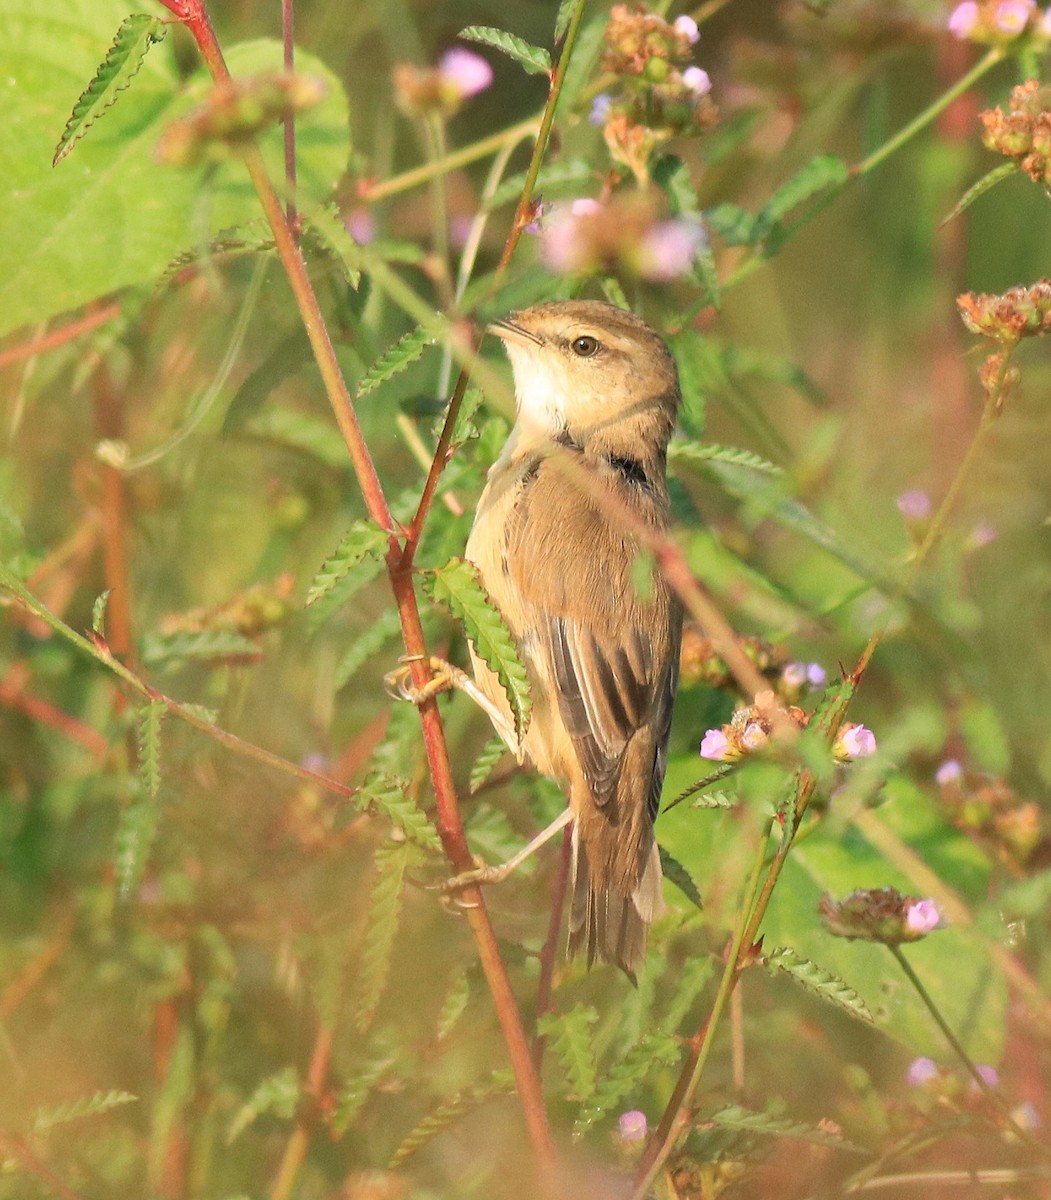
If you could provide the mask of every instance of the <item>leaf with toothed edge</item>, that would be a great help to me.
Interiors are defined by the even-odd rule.
[[[736,1105],[731,1105],[712,1115],[703,1124],[710,1122],[719,1128],[730,1129],[745,1133],[755,1133],[798,1140],[821,1146],[831,1147],[854,1153],[867,1153],[863,1149],[840,1135],[816,1126],[812,1126],[770,1113],[755,1112]]]
[[[308,608],[324,597],[360,564],[370,562],[370,567],[381,559],[388,546],[389,535],[371,520],[361,518],[353,524],[344,536],[336,550],[323,564],[311,584],[305,602]]]
[[[434,343],[434,335],[422,326],[417,326],[387,348],[358,381],[356,391],[358,398],[364,397],[401,372],[422,356],[426,349]]]
[[[873,1017],[863,997],[835,974],[800,956],[790,948],[782,947],[763,955],[761,962],[773,973],[783,973],[807,991],[833,1004],[856,1018],[869,1024],[873,1023]]]
[[[550,55],[545,49],[535,46],[508,32],[490,26],[468,26],[460,32],[460,37],[499,50],[520,64],[528,74],[550,74],[552,67]]]
[[[551,1044],[564,1068],[570,1096],[585,1104],[595,1092],[596,1080],[593,1028],[599,1015],[596,1009],[588,1005],[578,1004],[566,1012],[559,1014],[545,1014],[538,1020],[538,1031],[551,1039]]]

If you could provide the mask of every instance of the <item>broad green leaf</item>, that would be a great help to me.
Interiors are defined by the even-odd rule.
[[[557,46],[567,31],[575,8],[579,4],[584,0],[561,0],[555,23],[554,34],[554,41]]]
[[[5,180],[6,202],[0,208],[0,333],[79,307],[96,298],[159,279],[175,256],[230,228],[244,226],[261,214],[243,165],[235,159],[212,171],[159,168],[152,154],[161,133],[174,118],[186,115],[213,86],[204,66],[182,84],[172,37],[152,49],[130,88],[67,159],[51,167],[54,144],[82,90],[91,79],[128,7],[122,0],[54,0],[43,6],[34,0],[8,0],[4,7],[5,36],[0,43],[0,77],[9,83],[5,93],[5,137],[0,140],[0,176]],[[350,147],[347,103],[340,80],[315,57],[299,51],[298,68],[325,80],[326,98],[297,121],[298,183],[303,204],[325,202],[346,166]],[[227,61],[235,77],[282,68],[282,44],[273,39],[225,47]],[[272,179],[283,178],[283,136],[277,126],[259,139]]]
[[[499,1096],[509,1095],[514,1092],[513,1077],[509,1071],[498,1071],[487,1082],[463,1089],[438,1104],[400,1143],[388,1163],[387,1169],[393,1171],[447,1128],[467,1113]]]
[[[787,947],[781,947],[764,955],[761,961],[773,973],[784,973],[805,990],[833,1004],[861,1020],[871,1024],[873,1018],[868,1006],[858,992],[833,973],[802,957]]]
[[[385,843],[376,850],[374,878],[363,950],[358,965],[354,1006],[354,1023],[359,1033],[365,1033],[372,1025],[389,973],[394,941],[400,921],[406,870],[418,853],[409,841]]]
[[[373,522],[367,519],[360,519],[351,526],[332,555],[324,562],[308,589],[305,603],[309,607],[324,597],[362,563],[369,561],[372,565],[383,558],[388,546],[389,536]]]
[[[705,211],[704,218],[708,227],[718,233],[726,246],[745,246],[754,244],[758,240],[756,217],[738,205],[730,203],[723,203]]]
[[[756,1112],[733,1104],[710,1116],[707,1120],[722,1128],[777,1137],[799,1140],[820,1146],[831,1147],[856,1153],[869,1153],[840,1135],[822,1129],[769,1113]]]
[[[672,212],[676,215],[693,216],[699,214],[700,208],[696,190],[690,177],[689,169],[681,159],[671,154],[660,157],[654,166],[652,173],[653,180],[666,194]]]
[[[357,382],[356,391],[359,398],[363,397],[373,391],[386,381],[405,370],[409,365],[418,360],[429,346],[434,344],[434,336],[420,325],[403,336],[383,353],[378,360],[371,365]]]
[[[499,50],[520,64],[528,74],[550,74],[552,66],[550,55],[547,50],[533,45],[508,32],[490,26],[469,26],[462,30],[459,37],[476,42]]]
[[[53,1108],[42,1108],[35,1111],[33,1118],[33,1130],[38,1133],[75,1120],[100,1114],[138,1100],[137,1096],[119,1089],[105,1092],[96,1092],[90,1097],[84,1097]]]
[[[271,1114],[287,1120],[293,1116],[299,1101],[301,1092],[299,1080],[295,1068],[288,1066],[261,1081],[247,1101],[240,1108],[229,1125],[226,1135],[226,1144],[230,1145],[239,1135],[261,1115]]]
[[[142,65],[151,46],[163,39],[167,32],[167,23],[159,17],[143,14],[132,14],[123,21],[112,44],[90,83],[74,105],[73,111],[59,140],[52,162],[53,166],[59,164],[104,112],[115,103],[120,93],[128,87]]]
[[[506,693],[514,717],[516,734],[521,739],[527,727],[531,703],[527,676],[510,633],[501,615],[492,605],[481,583],[476,567],[464,559],[454,558],[434,572],[433,594],[436,601],[447,604],[457,618],[462,620],[477,653],[497,675]]]
[[[312,456],[327,467],[337,470],[349,470],[350,461],[346,444],[332,422],[273,403],[267,406],[250,420],[246,428],[249,433]]]
[[[593,1028],[598,1021],[599,1015],[595,1008],[581,1003],[561,1014],[545,1014],[538,1020],[538,1031],[548,1038],[564,1069],[569,1097],[583,1103],[588,1102],[595,1091],[596,1075]]]

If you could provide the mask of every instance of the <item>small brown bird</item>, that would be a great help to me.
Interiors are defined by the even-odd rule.
[[[662,873],[653,831],[664,776],[672,706],[677,685],[682,610],[659,571],[640,583],[636,564],[643,547],[622,519],[625,506],[644,525],[659,534],[670,521],[665,456],[680,399],[676,367],[665,342],[638,317],[604,302],[566,301],[529,307],[490,327],[503,340],[513,368],[518,419],[484,489],[466,551],[516,641],[530,679],[533,713],[521,747],[515,745],[509,704],[497,678],[472,651],[475,681],[502,719],[493,721],[515,753],[566,788],[574,825],[569,954],[586,949],[589,965],[596,957],[621,966],[632,977],[644,958],[647,928],[662,909]]]

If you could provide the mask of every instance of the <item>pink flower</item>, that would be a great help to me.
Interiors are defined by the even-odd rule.
[[[902,515],[906,520],[921,521],[929,518],[932,511],[932,503],[928,494],[920,489],[911,489],[901,493],[897,500],[897,506]]]
[[[630,1142],[643,1140],[647,1136],[648,1128],[648,1122],[645,1114],[638,1110],[632,1110],[622,1114],[618,1121],[618,1132],[622,1139]]]
[[[935,775],[935,779],[938,785],[943,787],[958,782],[962,777],[963,769],[959,761],[952,759],[944,761],[938,768]]]
[[[922,899],[913,902],[907,909],[905,923],[907,928],[911,933],[922,936],[937,928],[943,923],[943,919],[934,900],[930,899]]]
[[[439,61],[438,70],[443,80],[459,93],[461,98],[466,98],[476,95],[489,87],[493,80],[493,69],[486,59],[462,47],[454,47],[446,52]]]
[[[685,273],[690,267],[698,250],[706,240],[704,232],[699,224],[682,220],[673,220],[657,224],[643,235],[640,247],[640,271],[647,278],[658,281],[669,281]]]
[[[361,245],[365,245],[373,241],[376,236],[376,223],[372,212],[366,208],[355,208],[348,213],[345,219],[345,227],[355,242]]]
[[[939,1069],[936,1063],[930,1058],[923,1055],[913,1060],[906,1071],[905,1080],[909,1087],[920,1087],[934,1079],[939,1075]]]
[[[757,722],[750,722],[743,731],[740,738],[742,748],[748,751],[754,751],[763,747],[769,740],[769,736],[765,729]]]
[[[995,11],[994,20],[995,27],[1002,33],[1015,36],[1023,31],[1035,6],[1035,0],[1003,0],[998,5]]]
[[[841,729],[833,748],[834,757],[843,760],[848,760],[866,757],[875,754],[877,746],[874,734],[862,724],[846,724]]]
[[[698,96],[707,95],[711,90],[711,81],[707,72],[698,66],[690,66],[683,71],[682,78],[685,85]]]
[[[964,2],[957,5],[950,15],[947,24],[948,31],[959,40],[967,39],[979,24],[979,7],[975,0],[964,0]]]
[[[995,1088],[999,1085],[1000,1079],[998,1071],[992,1066],[988,1064],[976,1064],[976,1071],[989,1088]],[[972,1079],[972,1087],[977,1090],[978,1085]]]
[[[700,746],[700,756],[714,761],[732,761],[736,756],[730,745],[726,736],[721,729],[709,729],[705,734]]]
[[[696,44],[700,36],[696,22],[693,18],[687,15],[680,15],[673,23],[673,28],[680,33],[685,35],[688,41],[691,45]]]
[[[602,206],[600,202],[592,198],[579,198],[572,201],[570,208],[570,212],[573,217],[577,217],[596,214],[602,211]]]

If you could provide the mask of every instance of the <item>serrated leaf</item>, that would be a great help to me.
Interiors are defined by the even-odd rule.
[[[305,603],[308,608],[329,593],[357,567],[368,560],[373,564],[382,559],[388,547],[389,535],[372,521],[364,518],[355,522],[344,536],[336,550],[322,565],[309,587]]]
[[[580,1112],[573,1126],[573,1137],[579,1138],[607,1113],[621,1106],[625,1099],[637,1093],[650,1075],[660,1069],[671,1067],[680,1060],[682,1052],[679,1042],[670,1034],[658,1031],[643,1036],[627,1053],[622,1060],[602,1076],[587,1103]]]
[[[248,1099],[240,1108],[231,1122],[226,1135],[226,1144],[230,1145],[246,1128],[262,1115],[271,1114],[287,1120],[293,1116],[300,1099],[301,1090],[297,1073],[293,1067],[288,1066],[261,1081]]]
[[[668,448],[669,462],[679,461],[701,463],[728,463],[770,475],[779,476],[784,474],[783,469],[751,451],[708,443],[701,443],[689,441],[673,441]]]
[[[112,589],[106,589],[96,599],[93,604],[91,622],[92,631],[100,637],[105,637],[105,615],[110,595],[112,594]]]
[[[484,400],[484,394],[480,388],[469,387],[465,393],[458,410],[452,434],[450,445],[454,447],[462,445],[465,441],[478,436],[478,431],[474,423],[474,419]],[[439,437],[446,418],[444,411],[434,424],[433,433],[435,440]]]
[[[512,1094],[514,1090],[513,1078],[508,1071],[494,1072],[491,1079],[485,1083],[463,1089],[442,1102],[418,1123],[416,1127],[403,1139],[387,1164],[387,1170],[394,1170],[419,1150],[430,1142],[442,1131],[470,1111],[498,1096]]]
[[[703,432],[706,415],[706,399],[703,386],[704,373],[700,368],[703,338],[693,329],[683,329],[672,338],[672,348],[678,369],[682,402],[680,417],[683,428],[693,437],[699,438]]]
[[[178,707],[182,710],[209,724],[215,724],[218,718],[218,710],[194,703],[182,702]]]
[[[819,1128],[768,1113],[757,1112],[735,1105],[731,1105],[707,1118],[705,1123],[709,1122],[722,1128],[804,1141],[812,1144],[845,1150],[856,1153],[869,1153],[841,1136]]]
[[[805,164],[795,175],[778,188],[757,215],[755,234],[761,238],[801,204],[823,191],[841,188],[850,178],[850,168],[843,160],[833,155],[818,155]]]
[[[729,763],[718,767],[680,792],[675,798],[668,803],[662,811],[668,811],[693,796],[698,794],[708,787],[726,778],[738,769],[738,763]],[[731,795],[730,802],[725,804],[720,801],[716,801],[711,804],[706,804],[703,799],[697,802],[695,806],[700,808],[711,807],[731,807],[736,801]]]
[[[659,847],[660,860],[663,874],[669,880],[700,910],[704,907],[701,895],[695,883],[684,866],[663,847]]]
[[[572,17],[574,9],[583,0],[561,0],[554,28],[554,43],[557,45],[565,35]]]
[[[346,686],[364,663],[398,635],[401,627],[398,612],[393,609],[388,609],[380,614],[361,635],[350,644],[334,670],[334,686],[337,691]]]
[[[242,662],[255,662],[263,655],[259,643],[243,635],[229,630],[217,630],[183,631],[171,634],[148,633],[143,637],[141,651],[143,660],[149,667],[180,660]]]
[[[307,228],[343,268],[344,278],[351,288],[358,289],[361,277],[360,250],[334,206],[310,207],[303,215]]]
[[[653,180],[665,193],[668,199],[670,209],[674,215],[696,216],[701,212],[697,194],[691,179],[689,169],[681,159],[674,155],[669,154],[661,157],[654,166],[652,173]]]
[[[692,803],[690,807],[697,810],[714,809],[730,810],[741,802],[740,794],[719,790],[701,796]]]
[[[508,751],[508,747],[500,737],[495,737],[487,743],[473,765],[469,778],[469,790],[472,795],[486,782],[495,767]]]
[[[422,326],[419,326],[408,332],[386,350],[366,371],[358,381],[356,391],[358,398],[364,397],[376,389],[383,383],[403,371],[414,362],[420,358],[428,347],[434,344],[434,335]]]
[[[538,1020],[538,1032],[549,1038],[551,1046],[559,1058],[565,1072],[569,1098],[585,1103],[594,1095],[596,1080],[596,1069],[592,1028],[598,1020],[598,1011],[591,1006],[579,1004],[562,1014],[545,1014]]]
[[[139,709],[138,740],[138,759],[139,775],[145,795],[156,801],[160,786],[160,743],[161,723],[166,712],[165,704],[159,700],[150,700]]]
[[[395,1061],[394,1056],[384,1055],[375,1058],[359,1066],[345,1081],[336,1101],[335,1112],[331,1122],[331,1128],[336,1135],[342,1135],[358,1116],[371,1092],[390,1070]]]
[[[466,969],[457,972],[442,1004],[436,1025],[436,1040],[440,1042],[447,1038],[456,1026],[466,1009],[470,996],[470,979]]]
[[[371,1026],[388,978],[394,941],[400,920],[406,870],[418,852],[409,841],[387,843],[376,849],[374,883],[370,899],[368,920],[362,953],[358,965],[356,994],[354,1004],[354,1024],[360,1033],[365,1034]]]
[[[122,22],[112,44],[90,83],[78,99],[57,145],[52,162],[53,167],[67,156],[88,130],[116,101],[120,92],[126,89],[141,67],[151,46],[165,38],[168,23],[160,17],[144,14],[132,14]]]
[[[505,691],[514,718],[516,734],[520,742],[527,728],[531,706],[528,679],[513,639],[501,615],[491,602],[482,584],[476,567],[462,558],[454,558],[433,573],[433,594],[436,601],[446,603],[456,617],[462,621],[477,653],[498,677]]]
[[[705,224],[717,233],[728,247],[753,245],[758,239],[756,217],[738,205],[730,203],[724,203],[704,211]]]
[[[407,793],[404,783],[394,777],[377,773],[367,779],[358,792],[355,801],[359,806],[382,814],[411,842],[423,849],[437,851],[441,849],[441,842],[430,819]]]
[[[42,1108],[35,1111],[33,1119],[33,1130],[39,1133],[81,1118],[97,1115],[138,1100],[137,1096],[121,1090],[111,1090],[106,1092],[97,1092],[90,1097],[84,1097],[54,1108]]]
[[[550,74],[552,68],[551,57],[547,50],[531,44],[508,32],[490,26],[469,26],[461,31],[459,37],[499,50],[520,64],[528,74]]]
[[[1019,173],[1020,168],[1015,161],[1009,161],[995,167],[968,189],[954,207],[939,224],[939,229],[961,214],[968,208],[982,195],[1005,179]]]
[[[845,1011],[864,1022],[873,1023],[873,1017],[863,997],[854,989],[833,973],[800,956],[789,947],[778,948],[763,956],[762,963],[773,973],[784,973],[807,991]]]

